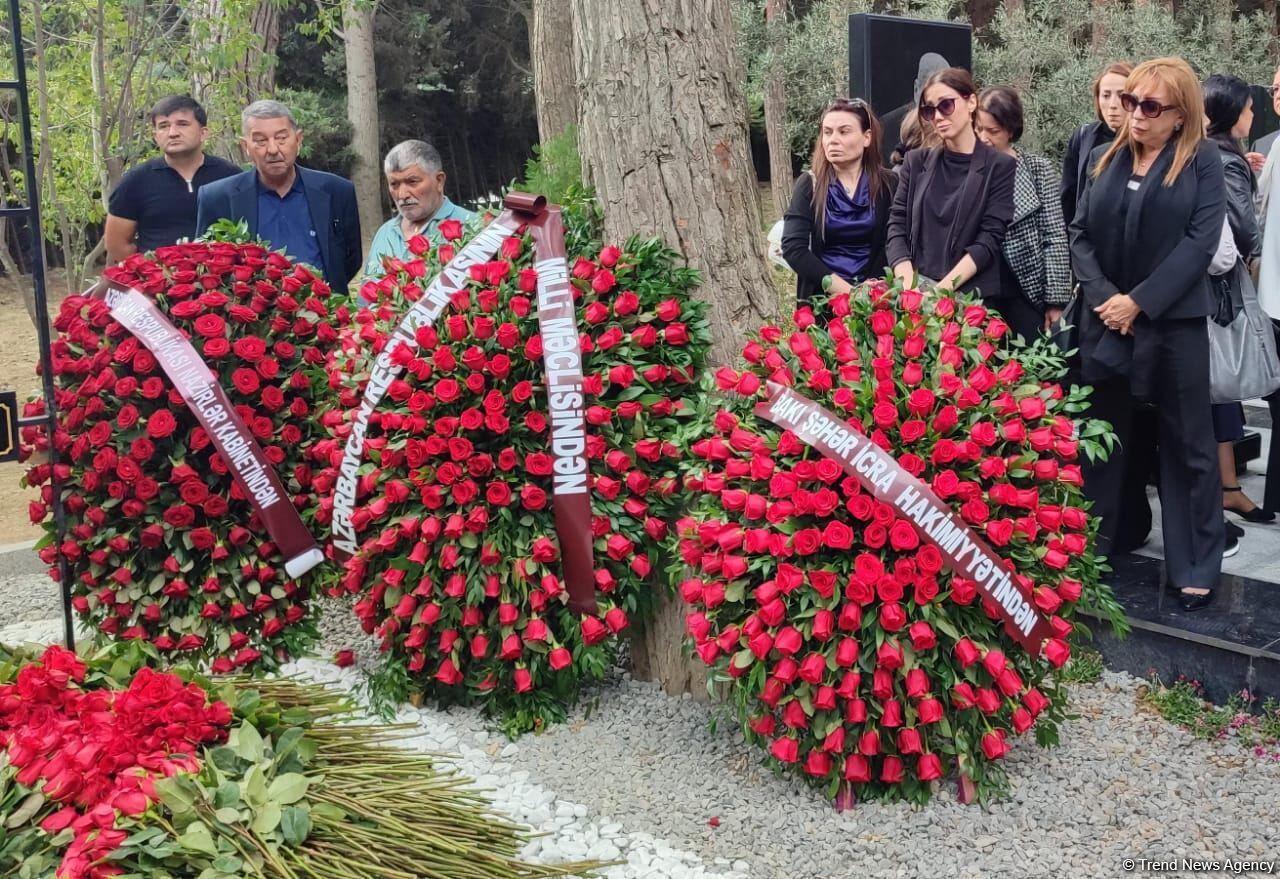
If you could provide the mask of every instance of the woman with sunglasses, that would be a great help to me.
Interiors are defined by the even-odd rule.
[[[1213,74],[1203,82],[1204,102],[1208,139],[1218,147],[1223,168],[1227,197],[1227,217],[1233,240],[1240,257],[1233,270],[1214,279],[1214,283],[1222,284],[1233,302],[1256,301],[1256,294],[1246,264],[1260,253],[1261,237],[1255,207],[1257,182],[1239,140],[1248,136],[1253,120],[1251,88],[1244,80],[1231,75]],[[1274,522],[1275,514],[1260,508],[1246,495],[1237,478],[1233,442],[1243,438],[1245,421],[1241,402],[1212,405],[1214,432],[1218,445],[1218,462],[1222,485],[1224,510],[1232,512],[1251,523]],[[1243,537],[1243,529],[1229,521],[1227,542]]]
[[[882,165],[880,124],[866,103],[860,99],[838,99],[823,111],[809,172],[801,175],[794,188],[792,200],[785,217],[782,245],[784,258],[797,274],[797,299],[802,304],[824,293],[850,293],[852,285],[884,272],[886,230],[895,177]]]
[[[1071,279],[1066,227],[1061,214],[1057,171],[1045,157],[1021,151],[1014,146],[1023,132],[1023,107],[1018,93],[1013,88],[998,86],[986,89],[980,94],[976,128],[979,139],[996,150],[1015,159],[1014,213],[1003,243],[1002,287],[1010,293],[1002,301],[1001,313],[1010,326],[1030,342],[1058,319],[1071,297]]]
[[[1165,564],[1169,588],[1180,590],[1182,607],[1193,611],[1209,605],[1220,571],[1224,542],[1220,479],[1210,411],[1209,348],[1206,320],[1211,302],[1207,271],[1221,235],[1227,201],[1218,146],[1204,139],[1204,104],[1200,85],[1192,69],[1180,58],[1161,58],[1142,63],[1129,75],[1121,100],[1127,114],[1113,143],[1098,157],[1089,176],[1070,229],[1072,265],[1082,289],[1079,347],[1081,379],[1093,387],[1089,415],[1110,422],[1119,441],[1107,461],[1085,465],[1085,491],[1101,521],[1098,540],[1099,553],[1110,555],[1121,517],[1120,497],[1126,468],[1150,463],[1127,453],[1137,400],[1157,405],[1159,476]]]
[[[1088,177],[1087,163],[1092,150],[1101,145],[1112,143],[1125,117],[1119,96],[1133,67],[1127,63],[1114,63],[1107,66],[1092,83],[1097,121],[1083,124],[1071,135],[1065,153],[1060,187],[1062,212],[1066,223],[1071,224],[1077,203]]]
[[[940,147],[910,151],[898,171],[899,181],[890,216],[886,252],[897,278],[905,285],[917,284],[917,278],[932,280],[945,289],[977,291],[996,306],[1003,295],[1000,279],[1001,244],[1013,212],[1013,191],[1016,161],[979,142],[972,123],[978,104],[972,76],[962,68],[946,68],[929,77],[922,92],[918,113],[922,121],[930,123],[942,143]]]

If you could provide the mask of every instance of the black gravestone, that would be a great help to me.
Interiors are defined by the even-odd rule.
[[[937,66],[953,66],[972,69],[972,31],[968,25],[873,14],[861,13],[849,16],[849,95],[866,99],[880,118],[883,127],[886,158],[893,145],[897,143],[902,120],[915,103],[917,80],[921,82]]]

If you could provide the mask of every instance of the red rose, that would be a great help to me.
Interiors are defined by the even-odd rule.
[[[918,652],[936,648],[936,635],[928,622],[918,621],[909,626],[908,634],[912,642],[913,649]]]
[[[216,314],[206,313],[195,319],[193,326],[198,334],[206,338],[211,338],[224,335],[226,324],[222,317]]]
[[[241,394],[248,395],[255,393],[260,388],[260,378],[257,370],[246,368],[239,368],[234,371],[232,375],[232,382],[235,387]]]
[[[1043,651],[1046,658],[1056,668],[1061,668],[1070,657],[1070,648],[1066,641],[1059,638],[1049,638],[1044,644]]]
[[[774,758],[784,763],[795,763],[798,759],[798,742],[795,738],[782,737],[773,740],[770,750]]]
[[[944,713],[944,709],[942,703],[938,700],[934,698],[926,698],[921,700],[917,705],[917,713],[920,723],[927,724],[939,723],[943,719]]]
[[[942,777],[942,766],[940,758],[937,754],[932,753],[922,754],[918,761],[916,775],[922,781],[931,781]]]
[[[609,631],[607,627],[598,618],[591,616],[584,616],[581,621],[580,626],[584,643],[589,646],[600,642],[608,635]]]
[[[901,668],[903,664],[903,656],[901,648],[895,643],[891,641],[886,641],[877,649],[876,662],[877,667],[891,670]]]
[[[981,747],[984,754],[989,760],[995,760],[1004,756],[1010,750],[1009,746],[1005,740],[1001,730],[997,730],[984,735],[981,740]]]
[[[915,528],[905,520],[899,519],[894,522],[889,534],[890,545],[897,551],[902,551],[914,549],[919,546],[919,536]]]
[[[177,427],[177,420],[170,411],[162,409],[155,412],[148,418],[147,427],[148,435],[154,439],[163,439],[171,435]]]

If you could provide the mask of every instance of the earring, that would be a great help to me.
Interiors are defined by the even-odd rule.
[[[1174,128],[1174,132],[1176,133],[1181,131],[1183,127],[1183,123],[1176,123]]]

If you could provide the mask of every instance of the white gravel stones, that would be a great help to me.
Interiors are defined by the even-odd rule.
[[[511,761],[517,760],[531,737],[512,743],[489,732],[476,712],[463,709],[442,711],[429,707],[418,709],[406,706],[399,711],[396,722],[417,724],[419,730],[402,741],[401,745],[441,756],[441,762],[472,778],[477,788],[484,791],[495,807],[544,836],[533,839],[520,854],[530,861],[551,864],[585,860],[622,861],[602,873],[610,879],[744,879],[754,875],[743,860],[736,869],[728,860],[710,865],[693,853],[646,832],[626,832],[620,822],[593,818],[588,804],[564,799],[541,785],[533,772]],[[357,669],[339,669],[327,663],[304,659],[283,667],[282,674],[297,674],[351,690],[361,683]],[[615,783],[607,769],[590,761],[577,768],[605,783]]]
[[[61,610],[61,598],[58,584],[51,580],[46,571],[35,573],[8,574],[0,577],[0,628],[5,628],[17,623],[49,619],[60,616]]]

